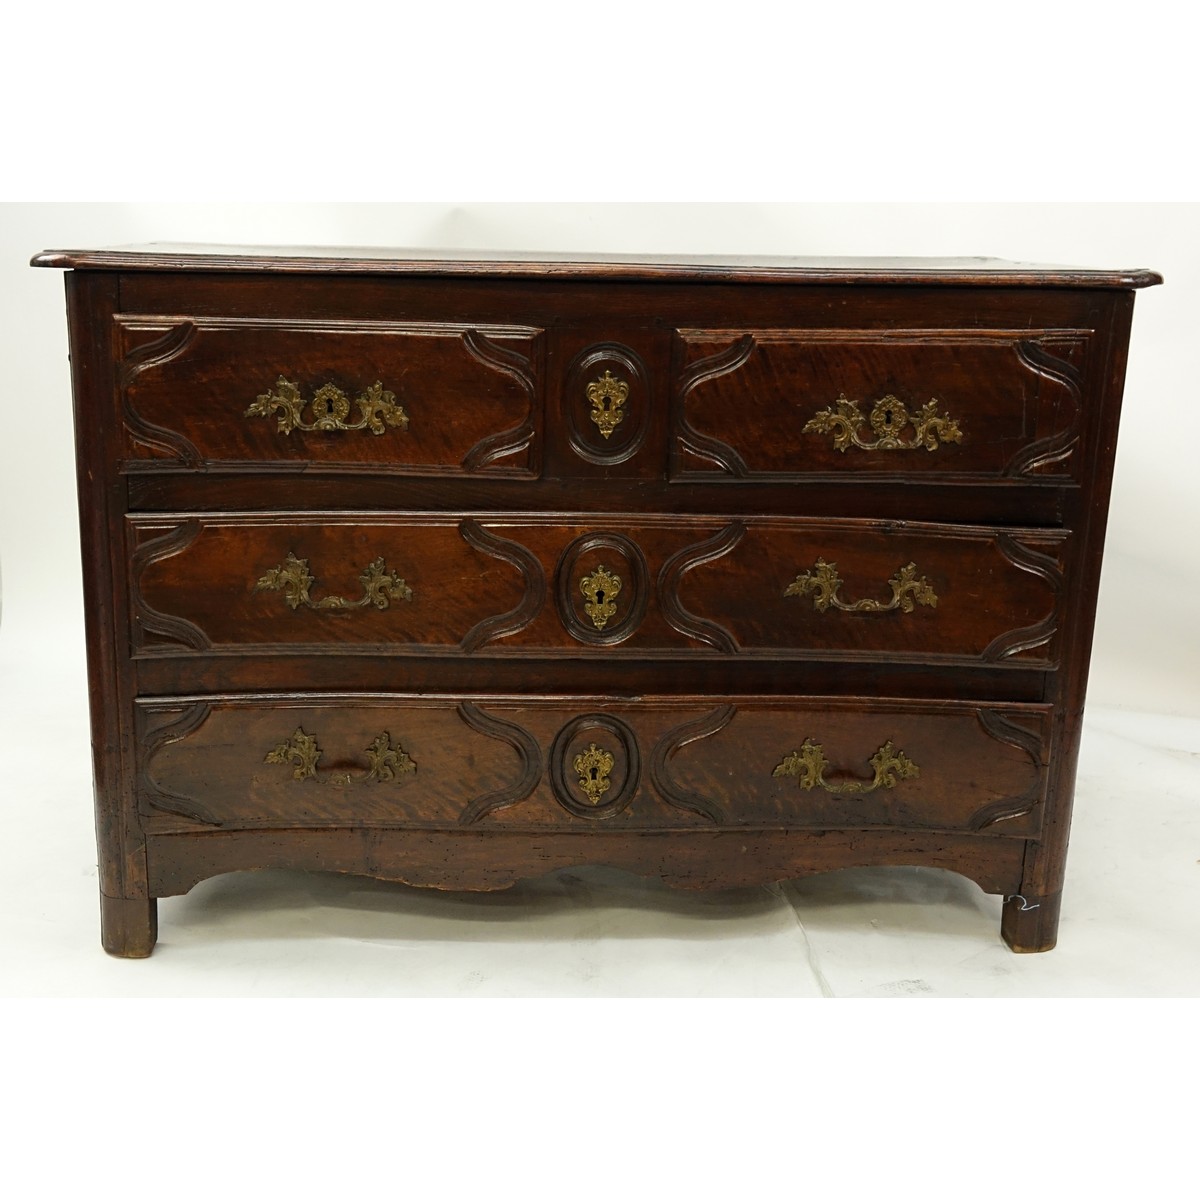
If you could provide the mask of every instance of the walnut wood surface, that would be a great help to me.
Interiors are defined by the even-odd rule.
[[[264,697],[140,702],[142,823],[154,833],[205,825],[223,828],[414,827],[563,828],[585,835],[600,820],[610,829],[696,828],[708,823],[756,828],[809,827],[832,829],[885,827],[1036,836],[1044,793],[1050,711],[1048,707],[832,698],[648,697],[622,702],[600,697],[533,699],[518,697]],[[810,738],[824,746],[831,788],[871,784],[870,758],[888,741],[916,764],[920,774],[868,792],[843,792],[801,787],[796,777],[775,776],[775,767]],[[580,789],[573,760],[594,744],[613,758],[608,793],[594,802]],[[416,770],[384,781],[371,777],[366,748],[383,732],[413,760]],[[299,730],[317,741],[321,755],[311,775],[296,779],[297,761],[267,762],[267,755]]]
[[[737,330],[682,330],[677,332],[672,477],[693,478],[720,472],[739,478],[801,477],[808,474],[901,476],[908,483],[930,476],[1020,479],[1036,473],[1075,474],[1082,383],[1092,330],[892,329]],[[913,419],[932,399],[939,417],[954,420],[956,440],[934,438],[932,446],[915,449],[839,449],[832,434],[805,428],[817,414],[835,409],[840,398],[854,403],[862,415],[860,440],[870,445],[880,436],[868,423],[875,406],[889,397],[901,403]],[[897,428],[900,443],[913,443],[914,431],[910,422]]]
[[[34,256],[30,265],[84,269],[315,272],[512,276],[536,279],[561,276],[589,278],[723,280],[731,281],[773,279],[788,282],[833,282],[847,284],[903,281],[926,284],[965,283],[992,285],[1000,282],[1033,286],[1143,287],[1163,282],[1159,274],[1146,270],[1107,271],[1016,262],[995,258],[832,258],[768,256],[676,256],[509,252],[445,249],[247,246],[221,246],[175,243],[153,243],[145,245],[86,250],[48,250]]]
[[[286,471],[333,464],[359,469],[374,464],[395,471],[460,474],[495,467],[519,474],[536,474],[540,414],[540,330],[519,327],[365,321],[348,328],[341,324],[257,319],[167,321],[134,316],[119,321],[128,470],[163,465],[203,468],[213,464],[264,463]],[[368,430],[281,429],[277,415],[246,415],[258,396],[275,391],[280,377],[297,386],[306,404],[325,386],[335,385],[351,401],[350,424],[361,418],[354,401],[375,384],[382,384],[402,407],[407,423],[376,434]]]
[[[643,831],[633,837],[599,827],[585,838],[572,833],[401,830],[372,828],[272,831],[222,831],[150,835],[147,844],[155,896],[182,895],[204,879],[223,872],[279,867],[357,874],[446,890],[499,891],[525,878],[588,864],[608,865],[660,880],[673,887],[703,889],[753,886],[842,868],[885,865],[925,866],[957,871],[990,893],[1008,894],[1020,881],[1025,844],[1022,840],[940,832],[876,830],[735,830]]]
[[[984,261],[593,261],[383,252],[235,254],[174,247],[140,252],[49,252],[36,262],[67,267],[104,938],[112,954],[147,954],[154,943],[154,901],[221,871],[284,866],[359,872],[436,887],[492,888],[579,862],[608,863],[685,886],[743,885],[846,866],[911,862],[957,870],[1007,898],[1002,934],[1014,950],[1047,950],[1055,939],[1134,288],[1160,281],[1152,272],[1095,272]],[[284,436],[244,409],[282,375],[307,395],[329,382],[352,398],[378,381],[406,407],[408,430]],[[889,393],[913,410],[933,397],[964,434],[929,451],[834,451],[804,424],[844,393],[864,410]],[[938,598],[909,612],[818,611],[811,594],[782,594],[820,559],[836,565],[844,601],[888,601],[890,577],[910,560]],[[288,607],[280,591],[254,586],[290,553],[309,562],[313,600],[343,596],[342,608]],[[590,621],[577,577],[605,566],[628,588],[605,630]],[[629,384],[625,416],[606,438],[592,419],[587,387],[606,369]],[[872,780],[871,757],[890,739],[921,771],[889,788],[836,790]],[[350,609],[375,558],[412,588],[412,598]],[[823,746],[831,791],[772,771],[808,739]],[[592,809],[571,771],[593,742],[613,758],[608,789]],[[298,781],[285,747],[299,730],[319,741],[318,770]]]
[[[330,512],[294,515],[195,516],[176,521],[130,519],[135,651],[140,655],[243,647],[405,655],[450,654],[606,657],[687,657],[698,651],[770,657],[924,662],[1055,664],[1066,535],[1059,532],[757,517],[731,522],[609,515],[588,524],[563,525],[530,517],[356,515]],[[304,561],[314,578],[312,604],[326,597],[363,598],[360,572],[377,559],[406,581],[412,598],[379,608],[290,608],[282,591],[257,589],[256,582],[291,556]],[[844,580],[840,600],[893,602],[888,581],[911,561],[934,592],[934,602],[880,612],[819,610],[812,595],[786,595],[797,575],[810,573],[820,560],[835,564]],[[601,567],[622,581],[614,612],[601,629],[589,615],[580,581]],[[580,667],[572,662],[568,678],[580,681]]]

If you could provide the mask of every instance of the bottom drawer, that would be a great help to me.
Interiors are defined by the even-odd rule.
[[[919,829],[1035,836],[1041,822],[1052,712],[1048,705],[752,696],[616,699],[595,697],[290,695],[139,700],[139,804],[148,833],[201,828],[461,828],[592,832],[729,826],[746,828]]]

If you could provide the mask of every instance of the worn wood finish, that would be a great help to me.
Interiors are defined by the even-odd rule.
[[[1161,275],[1147,270],[1106,271],[1015,262],[989,257],[929,258],[813,258],[778,256],[671,256],[533,252],[327,247],[221,246],[156,242],[140,246],[73,250],[48,250],[34,256],[31,265],[85,269],[119,269],[198,272],[217,271],[295,273],[511,277],[532,278],[685,280],[746,282],[764,279],[803,283],[825,282],[843,285],[893,283],[993,285],[1134,288],[1162,283]]]
[[[844,329],[792,329],[677,330],[672,478],[699,479],[716,472],[742,478],[893,475],[911,484],[929,477],[989,477],[1016,483],[1035,475],[1075,475],[1081,389],[1092,331],[982,328],[860,330]],[[837,413],[840,401],[857,411],[842,431],[854,441],[838,441],[836,430],[809,427],[824,414]],[[933,424],[922,438],[917,423],[923,410],[932,404]]]
[[[736,656],[973,664],[1055,665],[1067,535],[1056,531],[771,518],[708,521],[607,514],[588,524],[566,525],[540,518],[487,514],[433,517],[327,513],[295,515],[181,515],[168,519],[130,517],[134,654],[280,649],[359,653],[559,656],[568,650],[606,657],[688,657],[698,650]],[[618,581],[611,612],[598,626],[582,584],[601,569]],[[371,562],[394,583],[403,580],[401,598],[368,591],[362,575]],[[262,583],[291,562],[291,580]],[[911,582],[892,587],[911,562]]]
[[[685,831],[643,831],[632,837],[600,826],[587,837],[550,831],[540,833],[377,829],[372,828],[275,831],[221,831],[149,835],[148,846],[153,891],[161,897],[183,894],[205,879],[228,871],[285,868],[357,874],[443,890],[493,891],[554,870],[601,864],[660,879],[672,887],[702,889],[755,886],[844,868],[885,865],[931,867],[959,872],[991,894],[1009,894],[1020,878],[1024,844],[1021,840],[939,832],[878,830],[820,831],[796,829],[760,831],[701,829]]]
[[[582,696],[547,699],[501,696],[441,697],[232,697],[138,702],[141,760],[138,788],[145,827],[155,833],[210,825],[215,828],[421,827],[564,828],[584,834],[600,820],[610,829],[693,828],[707,823],[755,828],[903,828],[1034,836],[1040,819],[1049,751],[1050,707],[853,698],[643,697],[633,702]],[[809,740],[819,743],[829,763],[819,784],[776,770]],[[574,761],[594,746],[609,759],[603,794],[591,798],[584,790]],[[870,759],[889,743],[917,768],[911,775],[873,772]],[[373,746],[381,739],[400,760],[372,769]]]
[[[364,469],[374,465],[401,474],[457,475],[491,469],[520,476],[536,475],[541,411],[540,330],[506,326],[364,321],[355,323],[253,319],[170,319],[130,316],[118,319],[126,469],[254,464],[292,473],[318,466]],[[359,399],[380,384],[388,408],[370,413],[374,422],[365,426]],[[281,379],[293,385],[302,409],[295,416],[283,407]],[[346,415],[331,411],[338,400],[331,387],[345,399]],[[259,396],[276,401],[256,406]]]
[[[742,886],[847,866],[905,863],[951,868],[1006,897],[1001,934],[1016,951],[1046,950],[1055,940],[1133,295],[1159,276],[971,260],[658,260],[166,247],[38,255],[37,264],[67,267],[105,948],[124,957],[150,953],[157,900],[222,871],[278,866],[358,872],[434,887],[495,888],[558,867],[603,862],[688,887]],[[914,437],[911,417],[936,398],[926,449],[836,447],[829,429],[804,428],[843,395],[864,414],[857,441]],[[382,388],[405,410],[386,430],[278,429],[279,409],[245,414],[281,377],[298,388],[303,424],[389,412]],[[278,572],[304,560],[305,577],[291,592]]]

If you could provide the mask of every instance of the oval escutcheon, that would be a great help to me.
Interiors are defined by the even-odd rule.
[[[555,738],[550,755],[550,773],[552,788],[559,804],[573,815],[592,820],[603,820],[613,817],[628,806],[636,792],[640,777],[640,758],[635,735],[628,725],[614,717],[599,713],[578,716],[561,729]]]
[[[558,563],[556,594],[560,617],[568,632],[578,641],[595,646],[611,646],[623,642],[634,633],[644,617],[648,599],[648,570],[645,557],[639,547],[624,535],[597,531],[577,538],[566,547]]]
[[[639,357],[630,348],[614,343],[605,343],[588,348],[577,357],[568,371],[564,401],[568,438],[573,449],[581,458],[598,465],[609,465],[627,461],[641,448],[647,432],[648,392],[645,370]]]

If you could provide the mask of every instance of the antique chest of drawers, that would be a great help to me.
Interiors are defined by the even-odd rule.
[[[492,890],[559,867],[601,862],[686,887],[744,886],[848,866],[911,864],[953,869],[1005,898],[1001,933],[1015,951],[1054,946],[1134,289],[1160,281],[1156,274],[1039,267],[988,260],[656,260],[153,246],[135,250],[45,252],[34,264],[66,268],[91,688],[103,944],[114,955],[146,956],[157,938],[156,902],[219,872],[274,866],[357,873],[441,888]]]

